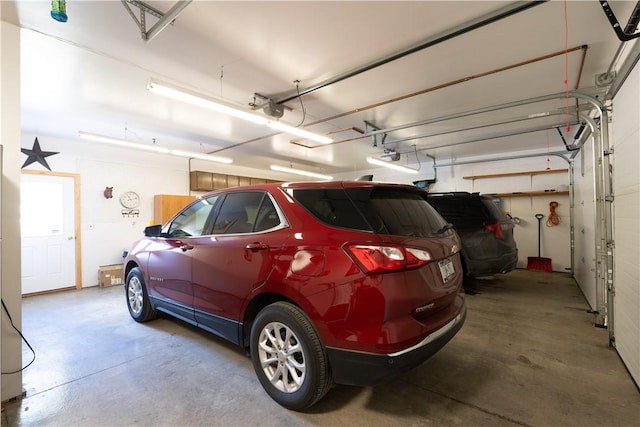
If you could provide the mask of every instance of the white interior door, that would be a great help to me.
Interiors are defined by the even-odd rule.
[[[76,286],[75,222],[74,177],[21,174],[21,217],[22,294],[26,294]]]

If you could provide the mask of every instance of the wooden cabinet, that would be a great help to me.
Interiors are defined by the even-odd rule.
[[[248,177],[215,173],[202,171],[190,171],[190,190],[193,191],[204,192],[232,187],[269,183],[272,182],[279,182],[279,181],[253,177]]]
[[[191,191],[209,191],[213,190],[213,174],[208,172],[198,171],[192,171],[190,174],[190,187]]]
[[[185,195],[162,195],[154,195],[154,224],[163,224],[171,218],[180,210],[192,201],[195,200],[195,196]]]
[[[228,187],[227,182],[227,175],[223,174],[213,173],[212,176],[213,186],[213,190],[223,189]]]
[[[239,185],[242,186],[246,186],[251,185],[251,178],[249,177],[239,176]]]
[[[240,177],[238,176],[232,175],[228,175],[227,178],[227,185],[229,188],[234,187],[236,187],[240,185]]]

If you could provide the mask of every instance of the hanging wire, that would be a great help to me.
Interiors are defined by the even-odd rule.
[[[140,140],[140,136],[135,132],[128,129],[128,125],[125,121],[124,130],[124,139],[127,140],[129,139],[128,136],[129,133],[133,135],[138,140]]]
[[[10,314],[3,300],[1,302],[2,307],[8,318],[10,322],[11,326],[19,335],[24,342],[28,347],[32,353],[32,360],[27,364],[23,367],[17,370],[9,372],[2,372],[2,375],[6,375],[13,374],[20,372],[24,370],[34,363],[36,359],[36,355],[35,351],[31,345],[20,330],[16,327]]]
[[[296,88],[297,96],[300,102],[302,113],[302,118],[300,122],[296,127],[299,127],[305,122],[306,118],[306,107],[305,107],[301,97],[299,89],[299,85],[300,81],[299,80],[295,80],[294,82],[296,86]]]
[[[220,83],[220,98],[223,98],[223,87],[224,69],[224,65],[221,65],[220,70],[220,79],[219,77]]]
[[[416,145],[414,143],[413,148],[414,146],[414,150],[418,164],[418,166],[417,170],[419,171],[421,168],[421,163],[419,159],[419,155],[418,154]]]

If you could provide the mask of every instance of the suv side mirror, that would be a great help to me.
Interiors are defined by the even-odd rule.
[[[147,237],[157,237],[161,235],[162,225],[151,225],[153,226],[149,226],[144,229],[144,235]]]

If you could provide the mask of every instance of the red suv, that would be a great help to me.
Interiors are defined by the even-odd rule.
[[[417,366],[445,345],[460,330],[466,315],[458,237],[451,227],[426,201],[424,191],[412,186],[363,182],[303,182],[231,188],[208,193],[179,212],[167,224],[147,227],[144,239],[134,243],[125,261],[126,299],[130,314],[138,323],[150,320],[163,311],[249,349],[255,370],[265,391],[282,406],[296,410],[306,409],[321,399],[333,384],[368,385]]]

